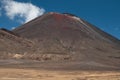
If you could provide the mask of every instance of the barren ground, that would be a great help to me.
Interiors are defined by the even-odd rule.
[[[0,80],[120,80],[120,72],[106,71],[61,71],[45,70],[41,70],[27,69],[23,69],[7,68],[0,68]]]

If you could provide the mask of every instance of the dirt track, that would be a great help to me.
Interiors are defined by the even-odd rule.
[[[0,68],[0,80],[119,80],[120,78],[120,72],[110,72],[102,71],[104,72],[100,71],[102,72],[98,71],[91,71],[93,72],[89,71],[90,72],[84,71],[55,71],[39,70],[35,70],[29,69],[31,70],[25,69],[21,69],[5,68]]]

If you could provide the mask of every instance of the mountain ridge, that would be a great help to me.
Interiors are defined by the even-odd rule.
[[[71,67],[74,65],[72,64],[80,66],[78,68],[85,66],[86,69],[91,67],[91,66],[96,69],[97,69],[98,66],[103,65],[104,68],[110,66],[108,67],[113,67],[119,69],[120,65],[119,62],[120,64],[120,41],[114,37],[113,37],[105,32],[104,32],[98,28],[93,25],[82,19],[77,17],[77,16],[66,13],[62,14],[53,12],[51,12],[43,15],[21,26],[13,30],[11,32],[20,36],[13,35],[18,38],[17,39],[21,41],[20,45],[13,47],[14,48],[16,47],[20,50],[17,50],[13,53],[10,54],[15,54],[15,52],[20,53],[23,57],[21,58],[25,59],[29,59],[41,61],[51,61],[51,63],[55,61],[60,62],[58,61],[65,63],[66,61],[70,62],[68,63],[73,62],[68,66],[72,66]],[[24,44],[24,42],[31,46],[21,46],[21,44]],[[19,47],[22,47],[22,49],[19,49]],[[9,35],[11,33],[10,31]],[[6,47],[3,48],[6,49]]]

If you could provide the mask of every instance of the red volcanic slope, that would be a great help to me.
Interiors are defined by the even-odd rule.
[[[48,28],[46,29],[50,28],[49,31],[52,30],[50,31],[54,30],[52,31],[56,30],[60,30],[61,29],[62,31],[65,30],[63,31],[68,30],[73,30],[75,31],[76,29],[76,33],[78,31],[82,33],[87,36],[87,35],[92,38],[97,38],[110,40],[108,39],[112,40],[110,41],[120,42],[120,41],[115,38],[112,36],[106,33],[95,27],[89,23],[75,16],[72,16],[68,14],[63,14],[55,13],[51,12],[39,17],[32,21],[26,24],[21,26],[18,28],[14,30],[13,31],[13,32],[18,33],[20,33],[21,37],[23,34],[23,38],[25,35],[25,37],[29,37],[30,36],[31,39],[31,36],[34,37],[38,38],[35,36],[38,35],[37,33],[36,35],[37,30],[42,29],[43,31],[43,28]],[[33,30],[36,31],[33,33],[29,32],[31,31]],[[50,33],[46,31],[44,31],[47,33]],[[29,35],[28,35],[25,33],[29,33]],[[39,34],[39,36],[40,35],[42,34]],[[40,30],[39,32],[41,32]]]
[[[68,14],[62,14],[58,13],[50,12],[31,21],[19,27],[14,30],[13,31],[13,32],[18,34],[23,37],[26,38],[36,41],[37,44],[36,44],[40,51],[43,52],[59,52],[61,53],[66,51],[66,53],[76,53],[85,52],[90,50],[90,52],[94,50],[97,51],[96,48],[100,48],[100,50],[105,50],[109,51],[105,54],[110,53],[111,53],[111,50],[115,51],[117,50],[113,50],[113,47],[118,49],[120,42],[119,40],[104,32],[87,22],[75,16]]]

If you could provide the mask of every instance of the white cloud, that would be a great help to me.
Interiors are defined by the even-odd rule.
[[[21,20],[19,19],[18,21],[25,22],[25,23],[43,14],[45,11],[43,8],[40,8],[30,3],[16,2],[18,1],[10,0],[3,0],[2,2],[4,10],[6,11],[6,15],[11,19],[15,19],[17,17],[21,18]],[[24,18],[24,21],[23,20]]]

